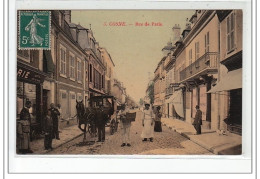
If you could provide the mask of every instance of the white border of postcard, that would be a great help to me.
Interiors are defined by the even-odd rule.
[[[252,150],[253,146],[252,139],[253,127],[254,121],[249,118],[253,118],[252,109],[251,93],[252,89],[251,68],[252,67],[251,32],[252,25],[251,22],[251,1],[247,0],[214,2],[204,1],[199,2],[191,1],[172,2],[170,1],[158,1],[154,2],[148,1],[72,1],[67,0],[61,1],[31,1],[27,0],[21,1],[9,0],[9,21],[8,25],[9,39],[9,72],[8,76],[9,80],[9,109],[8,118],[4,121],[9,125],[8,132],[9,141],[7,154],[8,166],[6,166],[9,173],[252,173]],[[31,156],[17,156],[15,153],[15,113],[11,112],[16,103],[15,88],[16,78],[15,71],[16,65],[16,40],[15,38],[17,33],[16,28],[17,19],[16,18],[16,10],[19,9],[43,9],[47,10],[52,9],[69,9],[73,10],[102,9],[196,9],[228,9],[226,8],[239,9],[243,9],[243,103],[243,126],[242,143],[243,154],[240,156],[199,156],[157,155],[156,156],[148,155],[135,156],[129,155],[125,156],[117,155],[54,155],[50,156],[46,155],[42,156],[37,155]]]

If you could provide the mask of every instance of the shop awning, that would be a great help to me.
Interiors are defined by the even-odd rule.
[[[43,54],[44,66],[44,71],[46,71],[48,73],[54,73],[55,71],[55,65],[54,65],[51,53],[51,50],[43,50]]]
[[[166,99],[166,103],[172,103],[174,106],[176,112],[180,117],[184,117],[183,103],[183,99],[182,90],[177,90],[179,91],[175,91],[171,97],[167,100]]]
[[[166,100],[165,103],[172,103],[173,101],[177,96],[177,92],[174,92],[169,99]]]
[[[242,68],[228,72],[224,77],[222,77],[221,81],[220,81],[210,90],[206,93],[214,93],[222,91],[228,91],[230,90],[242,88]]]

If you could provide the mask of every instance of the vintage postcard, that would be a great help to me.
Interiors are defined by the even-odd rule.
[[[243,9],[237,9],[225,10],[221,9],[193,9],[189,10],[17,10],[17,70],[16,93],[16,155],[43,155],[64,154],[99,155],[242,155],[242,91],[243,47],[242,43],[243,33]]]

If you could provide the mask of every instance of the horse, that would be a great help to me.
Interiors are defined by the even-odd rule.
[[[78,102],[76,99],[76,101],[77,118],[78,120],[78,127],[84,134],[83,142],[84,141],[86,141],[86,137],[87,127],[88,124],[94,125],[95,112],[94,114],[94,112],[89,109],[91,108],[86,108],[83,103],[83,101]],[[82,123],[84,126],[84,128],[82,128]]]

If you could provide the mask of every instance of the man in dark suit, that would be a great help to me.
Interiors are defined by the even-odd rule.
[[[105,140],[105,125],[107,120],[107,116],[104,110],[104,109],[103,105],[99,105],[99,107],[96,111],[96,116],[97,120],[96,124],[98,129],[98,142],[104,142]]]
[[[44,129],[45,133],[44,144],[45,150],[53,149],[52,146],[52,142],[53,136],[52,138],[53,132],[53,121],[51,115],[51,109],[48,109],[47,114],[45,118],[45,122]]]
[[[55,139],[60,140],[59,135],[58,125],[58,121],[60,114],[59,110],[56,108],[55,107],[54,103],[51,103],[50,106],[51,115],[53,122],[53,138],[57,138]]]
[[[198,135],[201,134],[201,130],[202,120],[202,112],[199,107],[200,106],[196,105],[196,111],[197,109],[195,116],[195,118],[193,124],[196,131],[197,136]]]

